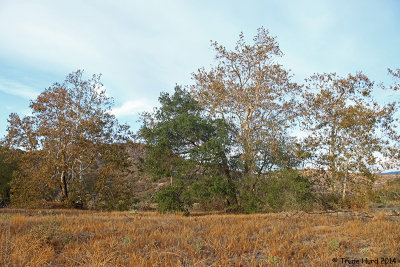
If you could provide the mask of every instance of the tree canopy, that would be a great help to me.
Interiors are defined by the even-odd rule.
[[[102,172],[110,172],[111,167],[115,167],[122,164],[122,161],[110,160],[114,157],[106,156],[111,152],[116,153],[115,149],[109,148],[129,141],[128,126],[119,124],[115,117],[110,112],[112,105],[112,99],[108,97],[98,75],[86,80],[82,77],[84,72],[79,70],[68,75],[64,83],[55,83],[39,95],[30,105],[32,115],[21,118],[16,113],[10,114],[8,132],[5,142],[9,148],[20,148],[27,152],[25,165],[21,169],[19,176],[28,180],[32,178],[32,174],[36,174],[36,179],[42,180],[43,184],[57,192],[59,186],[62,199],[66,200],[71,197],[69,190],[75,184],[85,184]],[[41,161],[32,160],[32,157],[39,157]],[[82,192],[79,197],[83,197]]]
[[[333,73],[328,74],[315,74],[309,78],[302,96],[301,108],[303,112],[303,130],[309,133],[307,140],[313,151],[314,165],[318,168],[327,168],[331,173],[334,185],[337,181],[341,184],[342,198],[346,197],[346,191],[349,173],[362,173],[367,175],[372,173],[378,165],[379,153],[385,153],[387,143],[381,134],[385,119],[389,114],[390,110],[384,107],[380,107],[372,97],[371,93],[374,87],[374,83],[361,73],[343,78]]]
[[[300,92],[300,86],[292,82],[289,72],[276,62],[276,58],[280,57],[282,53],[274,37],[273,38],[265,28],[259,28],[253,44],[247,44],[242,33],[233,50],[229,50],[215,42],[211,42],[216,54],[217,65],[208,70],[201,68],[192,76],[195,83],[192,87],[193,96],[212,115],[222,118],[236,126],[235,137],[237,141],[238,148],[242,153],[242,159],[246,172],[262,172],[265,166],[265,162],[269,157],[262,152],[267,152],[277,155],[283,151],[278,152],[282,138],[288,140],[287,128],[293,125],[295,116],[295,95]]]
[[[185,176],[186,178],[195,177],[205,172],[210,168],[222,170],[225,176],[230,176],[229,153],[232,145],[231,126],[222,119],[215,119],[205,116],[203,109],[200,107],[197,101],[193,99],[189,92],[183,89],[179,86],[175,86],[174,94],[162,93],[159,99],[161,107],[155,110],[153,114],[147,113],[142,115],[143,124],[140,130],[140,135],[144,140],[147,145],[146,165],[148,170],[156,177],[180,177]]]

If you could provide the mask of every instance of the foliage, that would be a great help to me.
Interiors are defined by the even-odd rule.
[[[372,193],[372,185],[379,167],[389,168],[398,167],[400,160],[400,119],[398,115],[400,101],[396,98],[389,103],[380,106],[372,95],[377,85],[362,73],[340,77],[334,73],[315,74],[305,80],[305,87],[292,82],[292,75],[276,61],[283,55],[275,39],[265,28],[260,28],[250,44],[246,42],[242,32],[232,50],[213,41],[211,45],[216,54],[216,64],[208,70],[201,68],[191,75],[194,81],[190,92],[177,85],[172,94],[162,93],[159,98],[160,107],[141,115],[142,125],[138,133],[144,153],[140,153],[141,166],[130,166],[135,160],[127,154],[133,151],[128,125],[120,125],[111,111],[113,101],[106,94],[98,74],[86,80],[81,70],[69,74],[63,83],[54,83],[30,103],[31,115],[21,117],[15,113],[9,115],[7,134],[0,146],[0,207],[10,201],[16,207],[41,207],[46,202],[60,201],[67,207],[91,208],[105,210],[131,210],[137,201],[131,192],[143,190],[149,201],[155,198],[160,212],[187,211],[196,202],[205,210],[216,210],[252,212],[273,212],[311,209],[316,205],[328,209],[366,207],[373,197],[382,204],[398,201],[399,187]],[[380,86],[393,92],[400,91],[400,69],[389,71],[395,82],[390,86]],[[142,184],[135,188],[132,172],[143,168],[145,178],[136,177]],[[297,131],[299,122],[306,137],[301,140],[291,136]],[[315,176],[306,178],[306,171],[300,173],[295,169],[309,167]],[[196,254],[202,251],[201,241],[196,241]],[[148,175],[158,184],[149,182]]]
[[[245,172],[256,173],[263,173],[266,162],[271,158],[267,155],[279,155],[283,150],[279,151],[281,138],[284,138],[284,143],[290,139],[286,130],[294,124],[295,112],[295,96],[301,88],[290,80],[290,74],[275,61],[282,53],[274,37],[270,36],[267,30],[259,28],[253,44],[247,44],[244,39],[244,35],[241,33],[234,49],[230,51],[216,42],[212,42],[212,46],[216,52],[217,65],[207,72],[203,67],[193,74],[193,79],[196,83],[192,87],[192,92],[194,96],[207,110],[213,116],[223,118],[238,128],[233,132],[237,142],[237,148],[241,152]]]
[[[351,173],[359,173],[366,177],[372,177],[372,173],[378,165],[378,156],[385,153],[387,142],[382,137],[381,132],[385,127],[386,118],[391,116],[392,110],[387,107],[380,107],[375,101],[371,94],[375,84],[364,75],[360,73],[344,78],[339,77],[335,74],[316,74],[310,77],[307,81],[306,89],[303,94],[303,100],[301,107],[303,114],[303,130],[310,133],[306,141],[313,155],[313,163],[316,168],[329,169],[333,190],[341,192],[343,202],[348,194],[348,185]]]
[[[134,186],[134,181],[130,179],[117,177],[113,179],[110,179],[102,175],[95,187],[100,189],[96,192],[95,190],[96,194],[91,196],[92,200],[88,203],[93,203],[93,207],[97,209],[106,210],[110,211],[113,210],[120,210],[118,211],[128,210],[132,208],[136,201],[132,193],[132,189]]]
[[[20,153],[17,151],[10,151],[0,145],[0,207],[1,207],[9,203],[10,199],[10,191],[11,187],[10,185],[12,178],[12,173],[16,170],[17,166],[18,158]]]
[[[156,199],[157,206],[157,210],[162,213],[168,212],[187,211],[187,208],[192,206],[193,202],[189,193],[186,187],[182,183],[177,185],[169,185],[165,186],[157,192]]]
[[[130,143],[125,144],[113,144],[104,146],[99,149],[99,153],[103,156],[96,161],[97,167],[90,174],[84,182],[78,180],[71,183],[69,197],[66,203],[69,207],[85,207],[93,209],[108,210],[127,210],[131,208],[134,203],[134,195],[132,194],[135,181],[130,177],[131,173],[129,169],[130,165],[127,154],[125,151],[132,148]]]
[[[398,177],[387,183],[387,185],[383,188],[378,189],[373,192],[373,198],[374,204],[375,204],[379,207],[396,207],[400,208],[400,178]]]
[[[312,192],[312,186],[308,179],[302,176],[296,170],[282,170],[280,171],[276,171],[264,176],[261,178],[252,176],[248,176],[239,187],[239,204],[244,212],[248,213],[261,212],[277,212],[295,210],[307,210],[312,209],[315,200],[315,196]]]
[[[13,199],[18,202],[23,202],[31,194],[44,200],[57,199],[53,194],[53,190],[57,189],[59,199],[71,202],[70,194],[77,195],[69,191],[77,184],[81,190],[85,185],[95,183],[97,172],[101,172],[109,166],[119,168],[124,164],[108,164],[112,162],[119,162],[125,158],[123,151],[116,154],[114,149],[110,149],[113,144],[126,142],[129,136],[128,125],[119,125],[115,117],[110,112],[113,100],[107,97],[99,75],[87,80],[83,80],[83,71],[79,70],[68,75],[64,83],[55,83],[39,95],[36,100],[31,102],[32,115],[21,118],[13,112],[10,116],[5,142],[9,148],[21,148],[25,150],[27,156],[20,162],[21,166],[20,171],[16,174],[13,193]],[[46,193],[41,190],[35,191],[39,188],[46,188]],[[113,157],[119,154],[123,157]]]
[[[162,93],[159,99],[161,107],[155,110],[153,114],[146,113],[142,115],[143,125],[140,131],[140,136],[144,139],[147,149],[144,165],[146,170],[156,179],[167,177],[173,177],[179,179],[186,179],[195,178],[204,174],[211,169],[225,175],[229,176],[229,162],[227,158],[231,144],[231,137],[229,134],[229,125],[225,123],[223,119],[212,119],[203,115],[203,111],[196,101],[191,97],[190,93],[176,85],[174,93],[171,97],[168,93]]]
[[[225,177],[221,176],[214,175],[210,175],[200,179],[196,182],[192,184],[190,190],[193,196],[194,200],[199,203],[204,210],[217,210],[228,209],[232,210],[238,207],[233,206],[236,204],[236,184],[231,180]]]
[[[41,158],[45,158],[45,151],[41,150],[24,152],[19,159],[17,169],[13,172],[10,191],[11,195],[10,199],[11,203],[14,207],[24,207],[37,208],[42,206],[44,202],[53,200],[57,195],[59,191],[59,186],[56,181],[50,178],[47,174],[51,171],[52,167]]]
[[[388,68],[389,75],[393,78],[393,84],[387,86],[383,86],[383,88],[389,90],[391,94],[391,102],[387,105],[387,109],[389,110],[388,114],[385,118],[385,133],[389,136],[390,142],[389,153],[386,155],[392,165],[391,168],[400,168],[400,144],[399,142],[400,138],[400,134],[399,130],[400,124],[399,125],[400,120],[399,116],[400,104],[398,93],[400,90],[400,69],[393,70]]]

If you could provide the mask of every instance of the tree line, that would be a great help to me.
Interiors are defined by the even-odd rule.
[[[113,101],[106,95],[99,74],[85,80],[81,70],[69,74],[63,83],[55,83],[29,104],[33,115],[21,117],[14,113],[9,116],[7,134],[3,139],[0,157],[0,197],[2,202],[18,206],[39,206],[46,202],[62,202],[65,206],[90,207],[100,209],[133,209],[141,200],[132,193],[137,183],[132,177],[133,169],[161,184],[148,198],[161,211],[188,211],[193,205],[208,210],[222,209],[227,211],[262,212],[302,209],[351,207],[368,203],[372,185],[379,167],[396,168],[400,153],[397,111],[400,101],[393,99],[387,103],[378,103],[373,94],[380,90],[388,94],[398,91],[400,83],[400,69],[388,71],[394,82],[390,85],[378,84],[360,72],[341,77],[334,73],[313,74],[300,85],[293,81],[291,72],[277,62],[282,53],[274,37],[261,27],[250,44],[245,41],[244,35],[240,34],[236,45],[230,50],[216,42],[211,42],[215,53],[215,64],[209,69],[201,68],[192,74],[193,84],[189,86],[176,86],[172,94],[164,92],[159,96],[160,107],[141,114],[141,127],[137,133],[132,133],[127,125],[121,125],[111,112]],[[137,161],[133,161],[129,154],[138,142],[145,150]]]

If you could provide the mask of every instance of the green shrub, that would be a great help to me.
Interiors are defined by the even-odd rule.
[[[281,171],[277,171],[261,177],[246,177],[242,182],[239,194],[239,204],[243,211],[247,213],[262,212],[276,212],[294,210],[307,210],[312,209],[315,199],[312,189],[311,183],[304,177],[294,170],[283,170]]]
[[[187,211],[187,208],[192,206],[193,203],[189,192],[184,185],[168,185],[159,190],[157,193],[155,201],[158,204],[157,209],[160,213],[171,212]]]
[[[195,183],[191,187],[191,191],[195,201],[199,203],[201,207],[205,210],[219,210],[228,208],[232,209],[236,203],[236,185],[231,181],[227,178],[216,175],[212,176],[207,176],[200,179]]]

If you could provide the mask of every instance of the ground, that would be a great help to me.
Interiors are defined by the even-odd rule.
[[[349,261],[375,260],[367,266],[377,265],[394,266],[400,265],[400,217],[394,213],[365,211],[333,213],[311,213],[298,212],[271,214],[239,215],[213,214],[193,214],[187,217],[180,214],[168,214],[162,215],[151,212],[102,212],[67,210],[26,210],[0,209],[0,266],[195,266],[350,266]]]

